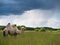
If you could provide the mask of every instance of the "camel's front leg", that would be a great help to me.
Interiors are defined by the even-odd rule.
[[[7,36],[8,35],[8,31],[4,30],[6,31],[3,31],[3,36]]]

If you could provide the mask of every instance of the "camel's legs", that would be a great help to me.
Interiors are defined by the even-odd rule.
[[[3,36],[7,36],[9,34],[5,32],[7,31],[3,31]]]

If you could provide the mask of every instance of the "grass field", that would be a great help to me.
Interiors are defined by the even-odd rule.
[[[4,37],[2,36],[2,32],[0,32],[0,45],[60,45],[60,32],[24,32],[23,34],[16,36],[18,37],[10,36]]]

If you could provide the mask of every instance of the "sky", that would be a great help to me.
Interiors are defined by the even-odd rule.
[[[10,21],[11,24],[24,25],[28,27],[49,27],[56,28],[60,28],[60,0],[0,0],[0,25],[7,25]]]

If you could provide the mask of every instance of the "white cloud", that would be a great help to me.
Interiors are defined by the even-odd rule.
[[[54,15],[52,11],[50,10],[43,10],[36,9],[32,10],[26,11],[22,14],[20,15],[15,15],[11,14],[8,16],[0,16],[1,17],[0,20],[0,25],[5,25],[9,22],[12,24],[23,25],[31,27],[37,27],[46,26],[50,27],[59,28],[60,27],[60,23],[59,20],[52,19]]]
[[[55,19],[51,19],[47,21],[49,22],[46,24],[46,26],[56,28],[60,28],[60,21]]]

